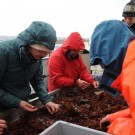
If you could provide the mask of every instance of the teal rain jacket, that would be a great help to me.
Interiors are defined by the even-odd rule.
[[[51,101],[51,97],[49,96],[46,88],[42,78],[43,69],[42,64],[42,60],[39,60],[34,63],[24,66],[21,60],[20,51],[19,53],[20,47],[30,45],[36,43],[43,45],[45,45],[48,49],[53,50],[56,42],[56,33],[54,29],[50,24],[42,22],[36,21],[35,21],[24,31],[19,34],[16,39],[7,41],[0,42],[0,111],[11,108],[18,108],[21,100],[29,101],[28,100],[29,96],[31,92],[30,83],[38,95],[40,100],[44,104],[50,101]]]

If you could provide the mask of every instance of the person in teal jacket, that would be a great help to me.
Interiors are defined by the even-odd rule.
[[[56,41],[56,32],[54,28],[49,24],[44,22],[38,21],[33,21],[27,29],[20,33],[16,38],[16,39],[0,42],[0,111],[3,111],[7,109],[14,108],[21,108],[25,110],[30,112],[38,110],[36,106],[31,105],[28,101],[31,90],[30,84],[38,95],[40,100],[50,113],[52,114],[58,111],[59,107],[59,105],[54,103],[51,101],[52,99],[48,94],[47,90],[43,81],[42,72],[43,74],[42,59],[42,58],[46,56],[52,49],[53,51]]]

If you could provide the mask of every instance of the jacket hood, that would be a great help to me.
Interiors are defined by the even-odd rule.
[[[52,50],[54,49],[57,38],[56,37],[56,32],[54,28],[53,29],[52,25],[49,24],[44,22],[39,21],[36,21],[32,22],[28,28],[22,32],[17,36],[17,39],[19,39],[19,42],[23,42],[19,44],[23,45],[22,44],[24,45],[39,44],[43,45],[49,49]]]
[[[135,36],[131,29],[123,22],[118,20],[107,20],[109,21],[104,21],[97,25],[93,33],[91,38],[90,51],[90,61],[91,65],[95,65],[99,64],[103,66],[104,69],[103,74],[100,79],[99,88],[115,96],[119,93],[116,89],[111,87],[111,85],[121,72],[123,63],[127,49],[128,46],[130,42],[134,39],[135,39]]]
[[[117,20],[107,20],[109,21],[104,21],[97,25],[92,35],[91,39],[90,52],[90,56],[91,60],[90,61],[91,65],[95,65],[99,64],[99,60],[105,67],[109,66],[114,63],[117,64],[119,70],[119,67],[122,67],[122,65],[125,55],[127,47],[130,41],[134,39],[135,37],[134,33],[132,32],[124,22]]]
[[[84,42],[81,36],[78,32],[74,32],[69,35],[69,36],[64,42],[62,46],[64,48],[74,50],[80,51],[78,50],[84,50],[85,47]]]

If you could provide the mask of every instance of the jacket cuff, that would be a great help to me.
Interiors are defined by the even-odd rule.
[[[74,84],[78,83],[77,82],[77,79],[74,79]]]
[[[43,105],[51,101],[52,101],[53,97],[49,95],[48,95],[43,99],[45,100],[41,100],[41,101]]]

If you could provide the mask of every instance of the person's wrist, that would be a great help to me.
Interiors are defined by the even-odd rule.
[[[77,80],[78,79],[74,79],[74,84],[76,84]]]
[[[93,85],[96,80],[94,78],[92,83]]]
[[[77,85],[79,84],[79,80],[81,79],[74,79],[74,84]]]
[[[77,85],[79,85],[79,83],[80,79],[77,79],[76,82]]]

